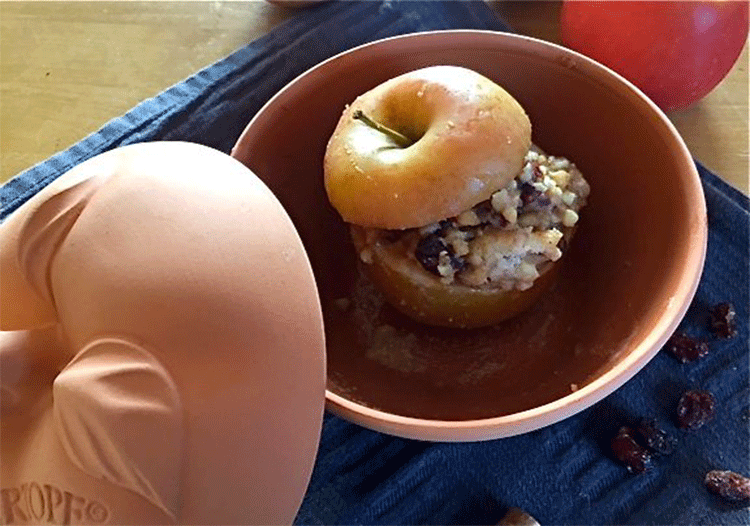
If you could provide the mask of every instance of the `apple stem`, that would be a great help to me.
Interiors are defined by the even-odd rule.
[[[406,136],[392,129],[387,127],[380,123],[371,119],[360,110],[356,110],[353,115],[354,119],[359,120],[378,131],[387,135],[393,139],[399,146],[405,148],[410,146],[415,142]]]

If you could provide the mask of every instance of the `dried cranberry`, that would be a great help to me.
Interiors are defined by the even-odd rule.
[[[684,429],[697,429],[701,427],[713,417],[715,412],[715,401],[713,396],[709,391],[695,390],[691,390],[684,393],[678,402],[677,411],[677,418],[679,426]]]
[[[426,236],[419,241],[415,250],[415,257],[422,265],[426,270],[436,275],[439,275],[438,266],[440,253],[449,250],[443,239],[438,235],[434,233]]]
[[[734,501],[750,500],[750,479],[732,471],[726,471],[714,470],[707,473],[704,482],[708,490],[718,495],[727,500]]]
[[[664,430],[660,429],[655,419],[642,419],[637,426],[637,431],[640,436],[647,447],[659,455],[668,455],[672,454],[676,446],[676,439],[667,434]]]
[[[705,356],[709,351],[708,346],[705,342],[701,342],[689,337],[683,333],[674,333],[669,339],[664,347],[671,355],[682,363],[686,363],[694,361],[701,357]]]
[[[624,464],[630,472],[641,473],[651,468],[652,464],[652,458],[649,452],[635,441],[633,430],[626,426],[619,428],[618,434],[611,440],[611,449],[617,459]]]
[[[710,327],[712,332],[717,336],[723,338],[733,338],[737,333],[735,319],[736,313],[732,305],[729,303],[724,302],[714,306],[710,313]]]

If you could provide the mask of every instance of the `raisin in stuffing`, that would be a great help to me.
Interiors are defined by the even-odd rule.
[[[709,351],[708,346],[705,342],[701,342],[689,337],[683,333],[674,333],[669,339],[664,347],[667,351],[671,355],[682,363],[686,363],[694,361],[701,357],[705,356]]]
[[[477,216],[481,224],[489,222],[489,218],[493,211],[490,200],[485,200],[476,205],[473,209],[474,212]]]
[[[750,479],[732,471],[727,471],[715,470],[707,473],[704,482],[708,490],[716,494],[729,501],[741,501],[750,499]]]
[[[633,430],[626,426],[619,428],[618,434],[611,440],[611,449],[617,459],[624,464],[630,472],[639,473],[646,471],[652,467],[652,455],[635,440]]]
[[[436,275],[439,275],[438,268],[440,252],[447,251],[447,247],[442,238],[438,235],[434,233],[428,235],[421,239],[417,245],[415,252],[415,257],[422,265],[426,270]]]
[[[533,184],[529,183],[522,183],[521,186],[521,200],[525,206],[534,201],[538,201],[542,196],[542,192],[536,189]]]
[[[533,202],[536,202],[537,206],[547,206],[551,203],[550,199],[546,195],[535,188],[532,184],[524,182],[521,186],[521,190],[520,197],[524,205],[528,205]]]
[[[438,225],[438,229],[435,233],[440,236],[443,236],[453,225],[453,221],[450,219],[447,219],[439,221]]]
[[[667,434],[664,430],[660,429],[655,419],[642,419],[637,426],[637,431],[645,444],[649,449],[660,455],[668,455],[672,454],[676,446],[676,439]]]
[[[537,202],[538,206],[543,207],[547,207],[551,205],[551,201],[550,199],[546,194],[542,194],[537,200]]]
[[[489,224],[497,228],[502,228],[508,224],[508,221],[501,215],[496,213],[493,208],[490,201],[486,200],[476,205],[473,209],[479,220],[482,225]]]
[[[717,336],[723,338],[733,338],[737,333],[735,319],[736,313],[732,305],[725,302],[717,304],[711,311],[710,316],[710,327],[712,332]]]
[[[713,418],[715,411],[715,401],[713,396],[709,391],[692,390],[684,393],[678,402],[677,411],[677,417],[678,423],[680,428],[694,430],[700,428],[707,422]]]
[[[415,257],[422,265],[426,270],[440,277],[438,269],[439,261],[439,257],[442,252],[446,252],[449,256],[451,267],[457,272],[465,269],[466,263],[463,259],[456,256],[454,252],[437,233],[432,233],[421,239],[417,245],[415,252]]]

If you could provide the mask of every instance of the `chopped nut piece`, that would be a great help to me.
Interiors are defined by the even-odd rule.
[[[568,171],[562,170],[557,170],[549,172],[548,177],[554,181],[557,186],[564,188],[568,185],[571,175]]]
[[[562,200],[565,205],[570,206],[575,202],[576,196],[573,192],[567,191],[566,191],[562,193]]]
[[[570,209],[566,209],[564,213],[562,219],[563,226],[570,227],[574,226],[577,222],[579,218],[578,214],[574,211]]]
[[[491,203],[493,208],[496,212],[501,213],[512,205],[512,202],[507,190],[503,189],[492,194]]]
[[[454,272],[451,264],[451,260],[449,255],[447,251],[443,251],[439,253],[438,261],[437,270],[440,275],[444,277],[451,276]]]
[[[449,242],[456,256],[464,256],[468,254],[470,250],[468,243],[462,239],[456,239]]]
[[[367,264],[371,264],[372,262],[372,251],[368,249],[365,249],[360,252],[360,257],[361,261]]]
[[[472,209],[464,212],[457,216],[456,221],[459,226],[475,226],[481,223],[476,213]]]
[[[537,270],[535,266],[526,262],[521,262],[518,269],[518,272],[522,279],[533,280],[539,275]]]
[[[549,156],[548,160],[550,167],[554,170],[566,170],[572,165],[568,159],[561,157],[557,157]]]
[[[502,212],[503,217],[511,224],[515,224],[517,220],[517,212],[516,208],[510,207],[506,207]]]
[[[532,164],[527,163],[522,170],[518,178],[522,183],[528,183],[532,181],[534,177],[534,172]]]

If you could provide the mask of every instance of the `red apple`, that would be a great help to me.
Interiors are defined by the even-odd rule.
[[[748,35],[748,1],[588,1],[566,0],[563,4],[561,14],[561,31],[563,44],[608,66],[635,84],[664,110],[684,108],[705,96],[724,78],[737,60]]]

